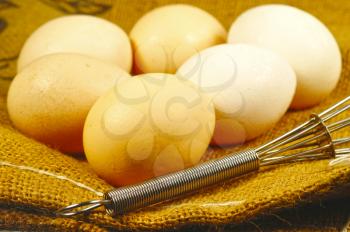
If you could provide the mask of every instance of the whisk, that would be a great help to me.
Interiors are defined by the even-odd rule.
[[[344,99],[319,114],[312,114],[309,120],[301,125],[279,137],[257,148],[231,154],[222,158],[211,160],[191,168],[155,178],[139,184],[114,189],[104,194],[104,199],[87,201],[62,208],[56,211],[57,215],[64,216],[71,216],[87,212],[101,206],[105,207],[107,213],[112,216],[116,216],[130,211],[139,209],[156,203],[175,198],[214,184],[255,171],[258,171],[260,167],[265,166],[292,162],[342,157],[350,155],[350,148],[344,148],[350,141],[350,137],[333,139],[333,133],[350,125],[350,117],[333,122],[335,118],[342,113],[350,109],[350,96]]]

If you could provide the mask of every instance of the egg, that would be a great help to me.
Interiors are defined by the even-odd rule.
[[[83,151],[82,136],[84,122],[89,110],[98,97],[114,86],[118,79],[129,77],[129,74],[117,66],[108,64],[96,59],[81,55],[75,54],[58,54],[58,53],[41,57],[27,66],[15,77],[10,86],[7,100],[7,104],[9,115],[15,127],[25,134],[37,140],[47,144],[64,152],[77,153]]]
[[[27,65],[36,59],[42,56],[55,53],[76,53],[86,55],[95,58],[117,65],[124,70],[129,72],[132,65],[132,53],[130,41],[126,33],[118,26],[104,19],[92,16],[84,15],[73,15],[56,18],[44,24],[34,31],[26,41],[20,53],[17,66],[19,72]]]
[[[134,68],[136,73],[145,73],[158,72],[175,73],[178,67],[188,58],[199,51],[211,46],[226,42],[227,33],[225,29],[218,20],[204,10],[193,6],[182,4],[174,4],[157,8],[149,12],[138,20],[130,32],[130,36],[134,49]]]
[[[275,4],[277,5],[264,5],[253,8],[245,12],[234,21],[229,31],[228,42],[233,44],[240,43],[247,43],[270,49],[282,55],[292,65],[297,77],[297,87],[295,96],[291,105],[292,109],[302,109],[314,106],[327,97],[336,86],[341,72],[341,54],[335,38],[322,22],[310,14],[294,7]]]
[[[98,175],[114,186],[133,184],[154,177],[189,167],[198,163],[208,147],[214,129],[215,119],[215,114],[212,102],[188,82],[182,80],[171,74],[152,73],[140,75],[133,78],[120,80],[115,88],[99,98],[90,111],[85,122],[83,138],[85,154],[89,163]]]
[[[243,44],[234,45],[228,44],[223,45],[219,45],[206,49],[187,60],[178,70],[177,75],[193,83],[201,91],[209,96],[212,100],[214,104],[216,113],[216,124],[212,144],[223,146],[221,145],[239,144],[257,137],[272,127],[284,114],[288,108],[294,95],[296,86],[296,78],[293,70],[287,61],[272,51],[254,46]]]

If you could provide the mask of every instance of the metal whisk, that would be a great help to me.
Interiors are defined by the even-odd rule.
[[[71,205],[60,209],[55,213],[62,216],[71,216],[87,212],[100,206],[104,206],[108,214],[114,216],[122,214],[126,212],[138,209],[183,195],[217,183],[254,171],[258,171],[261,166],[280,164],[291,162],[332,158],[345,156],[350,154],[350,148],[344,148],[345,145],[350,142],[350,137],[334,139],[332,137],[333,133],[350,125],[350,117],[333,122],[333,119],[345,111],[350,110],[350,95],[348,97],[319,114],[313,114],[309,120],[301,125],[268,143],[257,148],[231,154],[222,158],[211,160],[191,168],[155,178],[139,184],[118,188],[105,193],[104,199],[98,200],[94,200]]]

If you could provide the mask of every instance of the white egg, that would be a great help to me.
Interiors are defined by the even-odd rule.
[[[341,73],[341,54],[335,38],[322,22],[308,13],[294,7],[283,5],[265,5],[250,9],[238,17],[232,25],[229,31],[228,42],[233,44],[240,43],[247,43],[270,49],[282,55],[292,66],[297,76],[297,87],[295,96],[290,108],[299,109],[310,107],[318,103],[326,97],[335,88]]]
[[[249,45],[242,44],[238,45],[225,44],[212,47],[204,50],[186,61],[179,69],[177,73],[180,76],[189,80],[210,96],[214,103],[216,114],[216,124],[212,144],[223,145],[235,144],[250,140],[260,135],[273,126],[284,114],[288,108],[294,95],[296,86],[296,78],[293,70],[286,60],[275,53],[269,50]]]
[[[20,53],[17,68],[20,72],[23,68],[34,60],[42,56],[54,53],[76,53],[86,55],[118,66],[128,72],[130,71],[132,64],[132,53],[130,41],[126,33],[118,26],[104,19],[92,16],[84,15],[74,15],[56,18],[44,24],[34,31],[26,41]]]

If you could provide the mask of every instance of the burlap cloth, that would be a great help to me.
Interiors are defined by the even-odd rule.
[[[231,231],[339,231],[346,226],[346,222],[350,214],[350,200],[345,197],[326,200],[335,193],[346,195],[344,190],[350,182],[350,167],[330,169],[327,161],[286,165],[272,168],[237,179],[200,192],[194,195],[172,202],[168,202],[112,219],[101,210],[88,216],[72,218],[59,218],[54,216],[53,211],[58,208],[72,203],[98,198],[100,193],[112,188],[93,173],[84,159],[79,159],[63,154],[24,136],[11,127],[6,111],[5,99],[8,86],[15,73],[15,64],[18,53],[26,37],[41,24],[52,18],[65,14],[85,13],[98,15],[109,19],[129,31],[133,24],[142,14],[159,5],[176,1],[166,0],[138,1],[118,1],[40,0],[0,0],[0,181],[0,228],[5,229],[36,230],[67,230],[97,230],[168,229],[179,228],[191,230],[205,229],[209,231],[216,229]],[[342,50],[344,67],[341,80],[337,88],[329,98],[320,105],[310,110],[288,113],[275,128],[246,146],[255,146],[265,142],[290,129],[308,118],[309,112],[318,112],[350,93],[350,65],[349,61],[350,23],[350,0],[299,1],[275,1],[285,2],[310,12],[322,20],[336,36]],[[236,16],[247,8],[272,1],[262,0],[227,0],[217,1],[204,0],[190,2],[209,11],[219,19],[227,28]],[[235,149],[229,148],[224,150],[212,149],[207,153],[206,159],[220,156]],[[344,136],[350,133],[345,131]]]

